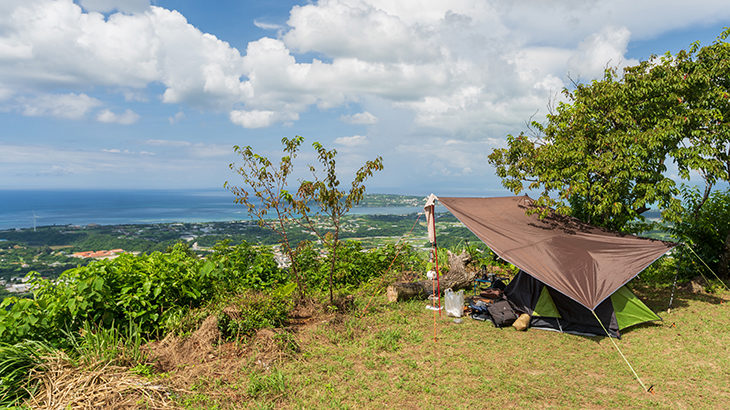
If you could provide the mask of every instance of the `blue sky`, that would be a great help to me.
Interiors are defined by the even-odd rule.
[[[369,192],[466,195],[492,195],[505,192],[485,159],[494,148],[503,146],[506,134],[518,134],[532,115],[545,116],[548,103],[572,78],[587,81],[600,76],[605,65],[626,66],[667,51],[676,51],[696,40],[709,45],[725,26],[730,26],[730,10],[725,1],[520,1],[338,0],[303,2],[272,1],[114,0],[4,0],[0,5],[0,189],[95,188],[212,188],[237,179],[226,166],[235,159],[231,146],[250,145],[262,153],[276,157],[281,137],[297,135],[339,150],[338,166],[344,179],[365,161],[382,154],[386,169],[369,182]],[[308,146],[299,158],[302,178],[305,166],[314,160]]]

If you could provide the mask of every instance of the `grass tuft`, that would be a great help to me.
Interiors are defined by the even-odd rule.
[[[29,375],[32,370],[40,369],[45,365],[45,358],[56,352],[54,348],[44,342],[28,340],[11,345],[5,344],[0,345],[0,406],[5,407],[15,406],[22,400],[35,394],[38,384],[31,382]]]
[[[249,378],[248,395],[254,398],[261,396],[280,396],[285,393],[287,385],[285,376],[279,369],[273,369],[267,374],[251,373]]]

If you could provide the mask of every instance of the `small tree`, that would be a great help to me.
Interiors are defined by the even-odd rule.
[[[310,181],[302,181],[297,192],[297,198],[291,201],[302,218],[302,222],[306,228],[315,233],[329,251],[330,266],[328,282],[329,288],[330,303],[334,302],[333,295],[333,279],[336,267],[338,249],[340,241],[340,234],[342,218],[353,206],[359,204],[365,192],[365,181],[376,172],[383,169],[382,157],[378,156],[375,160],[367,161],[356,173],[348,191],[339,189],[340,182],[336,172],[336,156],[337,152],[335,149],[327,150],[318,142],[314,142],[313,146],[317,152],[319,161],[322,166],[321,175],[314,166],[309,165],[314,179]],[[316,224],[318,217],[325,215],[331,225],[329,230]],[[315,205],[317,209],[313,211],[310,205]]]
[[[287,180],[293,169],[293,161],[303,140],[302,136],[296,136],[291,139],[285,137],[281,140],[283,147],[284,154],[278,165],[274,165],[269,159],[254,152],[250,146],[240,147],[235,145],[233,150],[241,156],[242,162],[240,166],[234,163],[229,164],[229,168],[238,174],[243,178],[244,186],[231,185],[227,180],[223,186],[236,196],[235,202],[246,206],[248,213],[252,218],[257,220],[258,225],[272,230],[280,236],[282,247],[291,261],[290,270],[297,284],[298,294],[302,299],[305,295],[305,283],[296,261],[296,252],[291,243],[288,234],[288,226],[295,209],[295,204],[292,200],[291,195],[287,190]],[[269,216],[272,210],[275,214],[273,219]]]

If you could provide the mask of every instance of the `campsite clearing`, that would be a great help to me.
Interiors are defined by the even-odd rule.
[[[445,315],[437,321],[438,341],[433,343],[433,315],[424,309],[425,301],[386,304],[383,296],[375,305],[375,311],[361,319],[356,315],[330,315],[302,328],[294,335],[302,351],[279,361],[257,361],[251,357],[241,359],[240,365],[223,379],[210,374],[201,374],[194,384],[196,391],[177,397],[187,406],[231,406],[231,398],[253,397],[255,407],[416,408],[478,408],[498,406],[555,407],[610,407],[723,408],[730,400],[730,293],[707,295],[679,291],[671,315],[664,312],[670,291],[634,284],[633,291],[663,318],[663,322],[636,326],[623,332],[620,346],[646,384],[655,386],[653,395],[642,390],[607,338],[578,336],[534,329],[519,333],[512,328],[496,329],[489,323],[465,318],[458,325]],[[174,379],[176,371],[165,376]]]

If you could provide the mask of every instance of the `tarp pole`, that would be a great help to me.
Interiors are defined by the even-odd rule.
[[[625,362],[631,370],[633,374],[644,390],[653,394],[652,390],[653,386],[648,389],[646,387],[634,369],[628,361],[605,327],[601,321],[598,317],[594,310],[591,310],[594,316],[599,323],[609,339],[610,339],[616,349]]]
[[[432,226],[434,234],[434,239],[433,243],[434,251],[434,255],[436,271],[436,275],[438,295],[438,299],[439,317],[441,316],[440,281],[440,274],[438,260],[438,255],[437,244],[435,234],[435,204],[431,206],[431,211],[433,216],[432,221]]]

